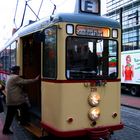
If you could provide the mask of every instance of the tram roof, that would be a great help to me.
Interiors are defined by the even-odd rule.
[[[74,23],[78,23],[82,25],[86,24],[90,26],[107,27],[116,28],[120,28],[120,24],[118,22],[111,19],[96,15],[91,14],[87,14],[71,13],[63,13],[56,15],[52,17],[52,20],[49,19],[51,18],[45,18],[33,23],[26,26],[20,28],[6,44],[6,46],[14,41],[17,37],[21,37],[38,31],[42,30],[50,25],[51,25],[55,23],[62,22]]]
[[[86,14],[70,13],[65,13],[63,14],[59,14],[58,17],[59,17],[58,20],[60,22],[69,22],[82,24],[86,24],[94,26],[100,26],[107,27],[116,28],[120,28],[120,24],[118,22],[111,19],[96,15],[90,14]]]

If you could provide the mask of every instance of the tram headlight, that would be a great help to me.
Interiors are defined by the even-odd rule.
[[[100,109],[98,107],[94,107],[89,110],[89,114],[88,114],[90,119],[93,121],[97,120],[100,116]]]
[[[100,94],[96,91],[92,91],[94,92],[91,92],[89,96],[88,101],[91,106],[97,106],[99,104],[100,100]]]

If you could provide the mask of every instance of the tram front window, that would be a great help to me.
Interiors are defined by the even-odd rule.
[[[116,78],[118,75],[118,70],[117,66],[118,62],[117,51],[118,48],[117,41],[104,39],[96,39],[75,37],[68,37],[67,39],[66,58],[66,75],[67,79],[97,79],[112,78]]]

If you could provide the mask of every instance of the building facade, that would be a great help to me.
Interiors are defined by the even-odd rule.
[[[133,50],[140,49],[140,0],[107,0],[107,12],[106,16],[113,19],[119,21],[122,27],[122,51]]]

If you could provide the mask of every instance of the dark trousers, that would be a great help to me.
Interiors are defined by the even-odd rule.
[[[0,99],[0,113],[4,111],[2,100],[1,96]]]
[[[24,103],[20,105],[12,106],[8,105],[7,108],[7,112],[4,126],[3,130],[6,130],[4,131],[9,130],[10,127],[13,121],[15,115],[16,115],[18,109],[20,111],[20,115],[21,119],[20,121],[22,121],[23,119],[23,121],[27,120],[28,115],[27,114],[27,107],[26,103]]]

